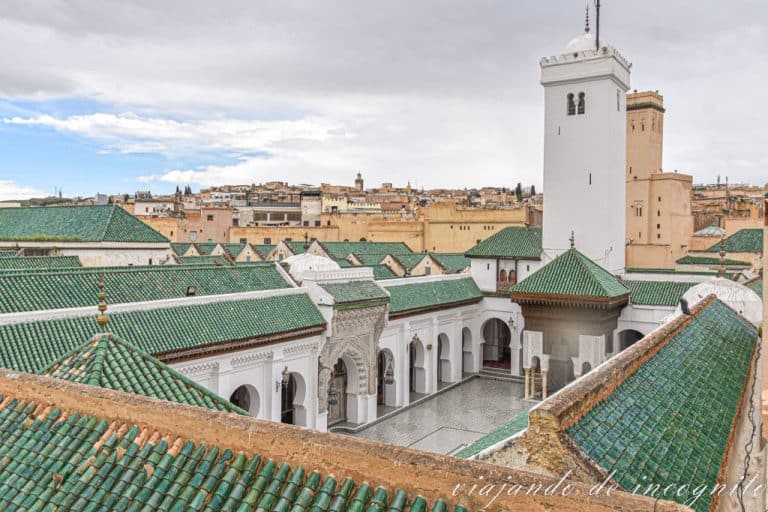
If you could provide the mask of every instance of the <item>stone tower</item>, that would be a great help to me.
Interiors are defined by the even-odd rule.
[[[562,55],[541,59],[541,82],[545,90],[544,193],[545,201],[543,219],[543,246],[546,259],[551,259],[568,248],[571,231],[575,233],[578,249],[608,270],[619,273],[625,268],[626,200],[625,166],[626,162],[626,93],[629,89],[631,64],[612,46],[601,40],[598,49],[596,37],[587,30],[568,44]]]
[[[364,189],[364,181],[360,172],[358,172],[356,176],[355,182],[355,186],[356,190],[361,191],[365,190]]]

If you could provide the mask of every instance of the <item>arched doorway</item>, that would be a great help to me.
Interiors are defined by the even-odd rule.
[[[441,333],[438,337],[438,343],[437,378],[438,387],[440,387],[441,383],[447,383],[451,381],[450,343],[447,334]]]
[[[341,422],[346,421],[347,417],[347,392],[348,380],[347,367],[343,359],[338,359],[333,368],[329,388],[329,392],[328,425]]]
[[[619,342],[619,350],[622,351],[629,347],[633,345],[644,337],[644,335],[638,331],[629,329],[620,332],[618,336]]]
[[[472,334],[470,329],[465,326],[462,330],[462,352],[461,369],[462,377],[467,373],[473,371],[474,367],[472,344]]]
[[[497,318],[492,318],[485,322],[482,329],[483,341],[483,365],[487,367],[509,370],[511,367],[511,331],[507,323]]]
[[[377,405],[395,406],[396,402],[396,385],[394,370],[394,358],[389,350],[383,350],[378,353],[377,376]]]
[[[304,404],[306,393],[306,387],[303,378],[297,373],[290,372],[283,376],[281,383],[281,423],[307,426],[307,421],[306,409]]]
[[[409,389],[411,393],[426,394],[426,375],[424,346],[417,336],[411,342],[409,352],[410,384]]]
[[[248,412],[251,416],[256,417],[259,411],[260,403],[258,392],[252,385],[241,385],[233,392],[229,399],[232,404]]]

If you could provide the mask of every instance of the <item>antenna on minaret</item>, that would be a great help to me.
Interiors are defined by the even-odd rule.
[[[585,29],[585,33],[589,33],[590,31],[589,9],[589,4],[587,2],[586,9],[586,18]]]
[[[600,0],[595,0],[596,14],[596,49],[599,50],[600,48]]]

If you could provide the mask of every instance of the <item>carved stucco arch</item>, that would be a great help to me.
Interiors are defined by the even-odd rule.
[[[375,372],[371,370],[375,367],[377,354],[372,354],[363,342],[356,338],[336,342],[332,344],[326,344],[319,358],[318,396],[319,412],[326,412],[328,404],[328,391],[333,367],[338,360],[345,356],[355,362],[355,369],[347,367],[347,371],[357,371],[358,387],[355,394],[371,395],[376,392]]]

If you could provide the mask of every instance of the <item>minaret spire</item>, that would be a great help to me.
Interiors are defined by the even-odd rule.
[[[596,16],[596,50],[600,50],[600,0],[595,0]]]
[[[587,2],[586,9],[586,16],[585,29],[585,33],[589,33],[590,31],[589,9],[589,4]]]

